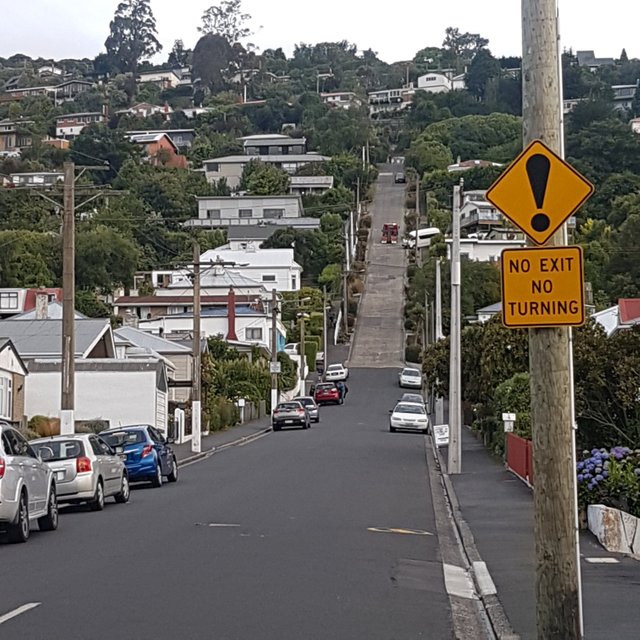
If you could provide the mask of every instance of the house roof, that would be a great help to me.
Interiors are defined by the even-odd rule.
[[[268,314],[264,311],[258,310],[248,305],[236,305],[235,310],[236,317],[249,316],[259,316],[263,317]],[[212,317],[217,317],[226,318],[228,315],[228,310],[226,306],[222,307],[211,307],[201,310],[201,318]],[[167,319],[180,317],[181,318],[189,318],[193,317],[193,312],[185,312],[187,313],[165,315],[161,317]],[[155,318],[143,321],[140,321],[144,323],[152,323],[157,321],[161,318]]]
[[[334,183],[334,176],[291,176],[289,184],[290,187],[301,186],[323,186],[328,188],[332,188]]]
[[[265,240],[271,236],[278,228],[274,225],[230,225],[227,229],[227,237],[229,241],[234,240]]]
[[[237,289],[240,288],[264,288],[261,282],[246,276],[237,271],[235,271],[224,267],[221,272],[219,267],[203,267],[200,277],[201,288],[223,288],[227,290],[232,287]],[[179,280],[173,281],[166,289],[192,289],[193,285],[191,279],[185,276]]]
[[[28,370],[19,353],[15,347],[10,339],[6,338],[0,338],[0,353],[5,350],[8,349],[12,350],[19,364],[23,371],[23,375],[28,375]]]
[[[293,248],[273,249],[237,250],[226,249],[222,250],[218,248],[209,250],[203,253],[200,258],[202,262],[218,261],[231,262],[238,264],[248,263],[248,268],[273,267],[299,267],[295,261]]]
[[[178,343],[160,337],[133,327],[123,326],[115,331],[115,336],[125,340],[138,347],[151,350],[160,354],[172,354],[191,353],[191,349]]]
[[[619,311],[619,316],[621,324],[634,324],[640,321],[640,298],[632,298],[630,299],[619,299],[618,303]]]
[[[62,120],[84,116],[103,116],[102,112],[80,112],[78,113],[74,113],[64,114],[56,117],[56,121]]]
[[[218,196],[214,195],[208,196],[198,196],[195,198],[199,201],[204,201],[209,202],[214,201],[218,201],[226,203],[231,202],[237,202],[245,204],[251,201],[276,200],[298,201],[302,204],[302,200],[300,196],[296,194],[284,194],[282,195],[249,195],[227,196]]]
[[[158,142],[163,139],[165,139],[170,143],[173,148],[177,150],[176,146],[169,135],[165,133],[148,133],[146,134],[127,134],[127,136],[132,143],[141,144],[148,144]]]
[[[60,357],[61,353],[62,333],[62,321],[53,319],[49,320],[16,320],[12,318],[0,321],[0,336],[11,340],[20,354],[24,358],[47,357]],[[85,358],[97,343],[106,333],[110,333],[110,324],[108,319],[80,319],[75,321],[75,357]]]
[[[236,139],[246,141],[252,141],[260,139],[273,140],[288,140],[292,138],[288,135],[282,134],[272,133],[270,134],[255,134],[241,137]]]
[[[193,296],[160,296],[152,295],[150,296],[121,296],[114,301],[115,306],[153,306],[190,305],[193,301]],[[226,305],[228,299],[227,295],[213,296],[206,296],[201,296],[201,305],[216,304]],[[247,295],[236,293],[236,301],[243,298],[247,301],[251,301],[255,298],[255,294]]]
[[[152,129],[150,130],[136,130],[126,131],[126,135],[136,135],[159,134],[165,134],[170,135],[176,133],[195,133],[195,129]]]
[[[242,164],[247,163],[253,160],[259,160],[263,162],[291,162],[318,162],[331,160],[329,157],[311,153],[307,154],[271,155],[232,155],[204,160],[204,164],[208,163],[235,164]]]
[[[55,300],[48,303],[47,310],[47,319],[57,320],[61,320],[63,315],[63,305],[56,300]],[[12,320],[22,320],[20,321],[36,320],[36,310],[34,306],[27,311],[11,317]],[[87,319],[87,317],[76,310],[74,316],[76,320],[81,319]],[[25,301],[25,308],[32,306]]]
[[[477,310],[475,314],[479,315],[496,314],[502,312],[502,302],[499,302],[486,306]]]

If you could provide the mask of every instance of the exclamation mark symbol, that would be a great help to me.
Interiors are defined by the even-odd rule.
[[[541,233],[547,230],[550,225],[550,219],[548,215],[542,211],[543,208],[550,170],[550,161],[545,155],[539,154],[534,154],[526,161],[526,169],[529,179],[536,206],[539,211],[532,217],[531,226],[535,231]]]

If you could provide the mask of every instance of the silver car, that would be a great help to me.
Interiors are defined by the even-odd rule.
[[[58,510],[55,478],[49,467],[38,458],[37,454],[23,435],[6,423],[0,423],[0,530],[5,530],[10,542],[25,542],[29,538],[31,521],[36,520],[41,531],[56,530],[58,523]]]
[[[50,468],[55,476],[59,503],[88,503],[93,510],[103,510],[106,497],[113,496],[118,503],[127,503],[130,496],[129,480],[124,462],[107,443],[95,434],[76,434],[66,436],[62,435],[32,440],[31,445],[39,456]]]
[[[319,407],[312,396],[300,396],[295,398],[294,397],[294,401],[298,401],[306,408],[309,415],[310,420],[316,423],[320,422],[320,414]]]

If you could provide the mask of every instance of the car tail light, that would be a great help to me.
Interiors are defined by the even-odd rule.
[[[76,469],[77,473],[83,473],[90,472],[92,469],[91,460],[84,456],[76,458]]]
[[[298,414],[304,414],[305,412],[305,410],[303,409],[299,409],[297,410],[296,410]]]
[[[4,477],[6,468],[6,464],[4,458],[1,458],[0,456],[0,479],[2,479]]]
[[[148,444],[144,446],[141,454],[141,458],[143,458],[151,454],[153,450],[153,446],[149,444]]]

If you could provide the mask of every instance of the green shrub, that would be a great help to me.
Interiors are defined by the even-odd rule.
[[[422,359],[422,351],[420,345],[407,345],[405,348],[405,361],[413,363],[420,363]]]
[[[314,370],[315,366],[318,349],[318,344],[314,341],[309,341],[305,340],[305,354],[306,364],[310,371]]]

